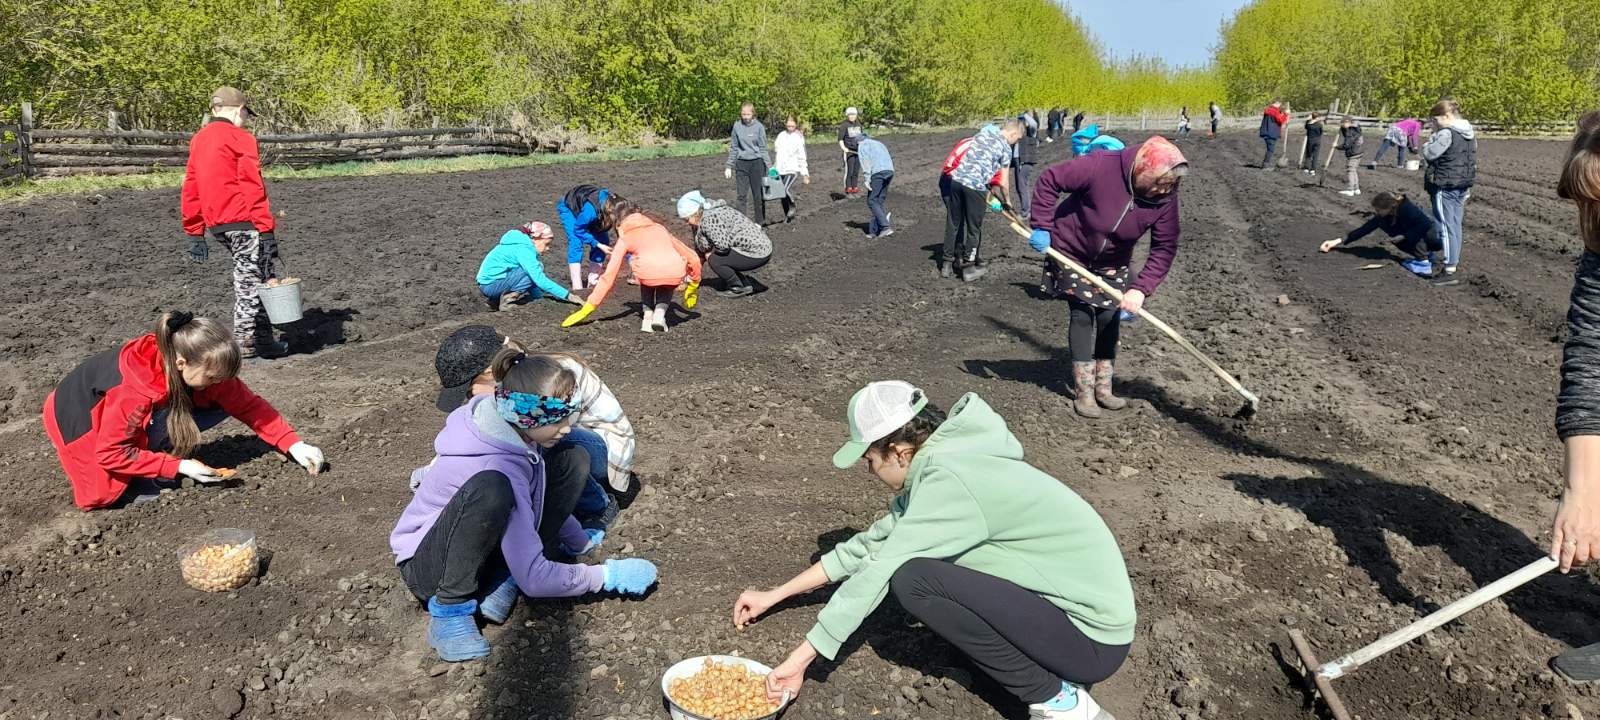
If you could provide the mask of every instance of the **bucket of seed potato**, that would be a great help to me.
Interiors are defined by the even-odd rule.
[[[235,589],[245,584],[258,573],[256,537],[252,531],[234,528],[220,528],[208,531],[185,544],[177,551],[177,557],[185,582],[196,589],[209,592],[222,592]]]

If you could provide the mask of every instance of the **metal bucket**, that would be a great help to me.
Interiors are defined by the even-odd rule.
[[[301,282],[297,277],[273,286],[261,285],[258,289],[258,295],[271,324],[284,324],[300,320],[303,316]]]
[[[1415,159],[1411,159],[1406,161],[1405,167],[1407,171],[1418,171],[1420,168],[1420,161]]]

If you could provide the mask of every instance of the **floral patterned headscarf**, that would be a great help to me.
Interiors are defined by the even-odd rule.
[[[494,395],[497,413],[506,422],[521,429],[531,429],[560,423],[573,413],[574,409],[570,403],[570,398],[562,398],[529,393],[514,392],[497,385]]]

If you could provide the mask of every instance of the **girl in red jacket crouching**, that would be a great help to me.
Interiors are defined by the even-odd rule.
[[[186,458],[199,442],[201,432],[233,416],[315,475],[325,465],[322,451],[302,441],[276,410],[237,378],[242,352],[227,328],[214,321],[184,312],[169,312],[161,318],[155,331],[86,360],[66,376],[44,402],[43,423],[73,487],[74,503],[86,510],[156,497],[161,480],[172,481],[181,475],[206,483],[222,481],[222,473],[196,460]]]

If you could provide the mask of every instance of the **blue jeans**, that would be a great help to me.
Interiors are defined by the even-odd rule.
[[[479,285],[480,292],[487,298],[497,300],[506,293],[513,291],[522,293],[532,299],[538,299],[543,297],[543,292],[536,287],[527,272],[520,268],[513,268],[498,280],[492,283]]]
[[[1392,147],[1396,149],[1397,156],[1396,161],[1396,167],[1403,167],[1405,163],[1406,147],[1402,144],[1396,144],[1387,138],[1382,140],[1376,155],[1372,161],[1374,165],[1381,161],[1388,149]]]
[[[171,446],[168,436],[166,423],[170,412],[163,408],[154,412],[146,428],[147,440],[147,447],[152,450],[162,452],[169,450]],[[193,418],[199,430],[203,432],[216,426],[229,418],[228,413],[219,408],[194,409]]]
[[[1470,188],[1462,189],[1438,189],[1432,193],[1432,202],[1435,218],[1439,225],[1444,252],[1444,261],[1446,268],[1453,271],[1460,261],[1462,250],[1462,228],[1465,204],[1470,197]]]
[[[872,215],[868,228],[868,235],[876,235],[890,227],[888,216],[885,207],[885,201],[889,185],[895,175],[891,170],[873,174],[869,180],[870,188],[867,203]]]
[[[590,472],[575,509],[575,514],[588,516],[597,515],[605,510],[609,502],[603,482],[608,478],[609,467],[607,446],[603,437],[592,431],[575,426],[558,445],[568,445],[581,447],[587,451],[590,458]]]

